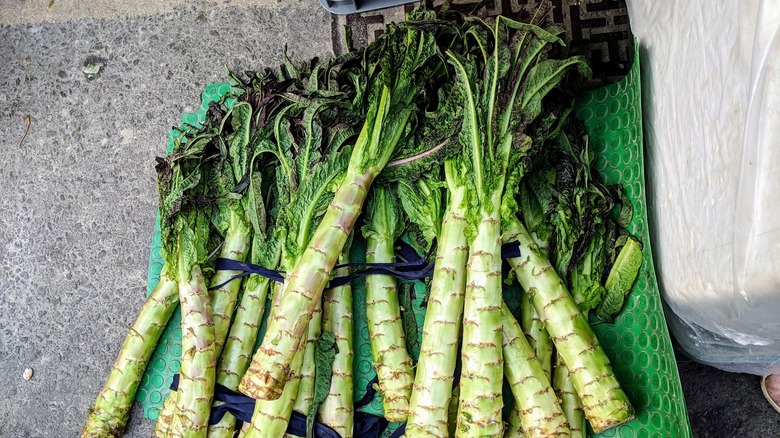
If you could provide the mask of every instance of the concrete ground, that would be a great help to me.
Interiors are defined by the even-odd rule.
[[[150,238],[157,204],[153,157],[164,153],[168,128],[179,123],[182,113],[195,111],[204,85],[222,80],[224,65],[238,71],[279,64],[283,44],[297,60],[331,53],[331,18],[315,1],[233,0],[202,2],[193,7],[183,0],[156,1],[0,0],[0,186],[4,190],[0,200],[0,415],[0,437],[76,437],[129,327],[144,299]],[[680,371],[696,437],[780,437],[780,417],[763,402],[756,376],[726,374],[698,364],[684,363]],[[126,436],[149,437],[152,425],[136,406]],[[88,59],[103,65],[98,75],[90,80],[83,71]],[[28,381],[22,375],[28,367],[33,373]]]

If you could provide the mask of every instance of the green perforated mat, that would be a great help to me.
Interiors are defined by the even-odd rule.
[[[639,62],[637,54],[632,70],[623,81],[583,94],[578,101],[577,112],[586,124],[591,142],[598,156],[596,166],[608,183],[621,183],[633,203],[635,214],[628,231],[640,237],[645,246],[645,256],[638,281],[622,312],[613,324],[597,324],[594,329],[613,365],[618,378],[637,411],[637,417],[629,423],[597,436],[630,438],[669,437],[682,438],[691,436],[690,428],[677,368],[662,308],[651,255],[647,221],[643,161]],[[155,420],[168,393],[173,374],[178,371],[181,352],[180,314],[177,310],[153,355],[137,395],[147,418]],[[374,376],[365,312],[365,291],[362,280],[353,281],[355,320],[355,396],[357,400],[365,394],[367,384]],[[230,90],[228,84],[213,84],[206,87],[202,95],[202,106],[197,113],[183,115],[183,124],[193,125],[203,121],[208,103],[217,100]],[[153,236],[148,279],[148,294],[156,286],[163,261],[160,256],[159,222]],[[422,326],[425,311],[419,305],[424,292],[418,284],[417,299],[413,307],[418,325]],[[363,410],[381,416],[381,400],[378,394],[374,401]],[[363,257],[365,246],[357,238],[352,247],[353,259]],[[506,298],[510,307],[517,307],[517,298],[508,292]],[[177,133],[174,129],[169,140],[169,146]]]

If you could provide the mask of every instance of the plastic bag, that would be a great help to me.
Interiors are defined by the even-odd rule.
[[[627,0],[632,29],[642,46],[643,86],[650,219],[657,270],[670,328],[681,347],[694,359],[728,371],[760,374],[780,373],[780,198],[780,70],[780,0],[727,0],[716,2],[705,0]]]

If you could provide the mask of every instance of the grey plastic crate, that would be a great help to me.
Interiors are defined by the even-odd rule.
[[[371,11],[372,10],[387,8],[414,2],[418,0],[320,0],[321,5],[330,12],[336,14],[348,14]]]

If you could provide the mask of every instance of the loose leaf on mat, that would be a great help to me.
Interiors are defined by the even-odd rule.
[[[630,292],[636,279],[643,260],[641,245],[638,241],[632,238],[628,239],[618,255],[616,260],[610,272],[605,285],[606,289],[606,296],[596,310],[596,315],[600,318],[608,322],[613,322],[614,316],[619,313],[623,306],[626,298]]]

